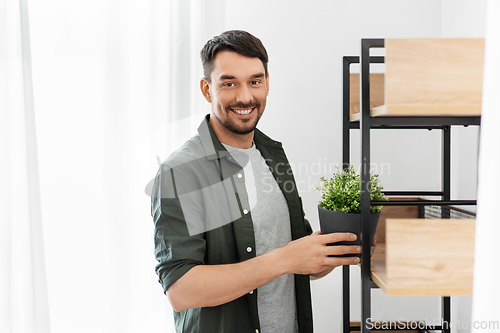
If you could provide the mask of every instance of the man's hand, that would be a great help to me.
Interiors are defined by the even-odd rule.
[[[316,274],[330,271],[339,266],[344,265],[350,265],[359,263],[359,257],[328,257],[332,255],[355,254],[360,253],[360,246],[355,245],[343,246],[328,246],[327,244],[343,241],[353,241],[357,238],[355,234],[347,233],[340,233],[322,234],[318,231],[309,236],[298,239],[277,250],[282,252],[284,269],[286,273],[303,274]]]

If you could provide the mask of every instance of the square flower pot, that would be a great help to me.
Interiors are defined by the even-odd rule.
[[[345,213],[328,210],[318,205],[318,209],[321,233],[323,234],[334,233],[353,233],[357,235],[357,239],[354,241],[344,241],[330,244],[333,245],[361,245],[361,213]],[[371,244],[373,240],[380,215],[380,212],[370,214],[370,238],[369,243]],[[353,255],[342,255],[345,256],[355,256]]]

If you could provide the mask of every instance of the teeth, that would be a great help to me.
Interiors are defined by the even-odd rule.
[[[252,110],[252,108],[244,110],[237,110],[233,109],[231,110],[241,115],[245,115],[249,114]]]

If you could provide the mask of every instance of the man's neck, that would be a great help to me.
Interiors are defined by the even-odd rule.
[[[252,147],[254,135],[254,131],[247,134],[237,134],[230,131],[212,116],[209,118],[209,123],[216,135],[220,142],[234,147],[243,149],[247,149]]]

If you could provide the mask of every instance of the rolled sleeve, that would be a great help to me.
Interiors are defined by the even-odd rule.
[[[170,286],[196,265],[204,264],[206,242],[204,238],[204,234],[190,236],[186,223],[179,199],[171,191],[176,192],[169,176],[169,169],[158,172],[154,185],[151,205],[152,209],[152,214],[155,225],[154,237],[155,247],[155,256],[158,262],[155,270],[158,276],[164,292],[166,292]]]

